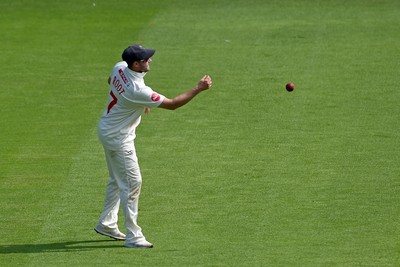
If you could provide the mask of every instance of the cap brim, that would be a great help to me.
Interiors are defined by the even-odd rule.
[[[146,54],[145,52],[146,58],[145,59],[151,58],[155,53],[155,50],[151,49],[146,49]]]

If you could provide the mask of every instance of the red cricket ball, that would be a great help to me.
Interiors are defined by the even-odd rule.
[[[286,87],[285,87],[288,92],[292,92],[295,88],[295,85],[291,82],[290,82],[286,84]]]

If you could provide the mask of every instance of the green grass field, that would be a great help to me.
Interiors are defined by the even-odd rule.
[[[0,75],[1,79],[0,152],[0,266],[400,266],[400,261],[400,145],[400,92],[400,2],[396,0],[278,0],[204,0],[200,1],[72,0],[1,0],[0,5]],[[213,76],[213,88],[199,96],[185,107],[175,111],[153,109],[150,115],[143,117],[136,143],[144,181],[140,204],[139,222],[146,236],[156,247],[150,250],[125,249],[121,242],[111,241],[92,231],[102,210],[108,176],[102,148],[97,139],[97,124],[107,100],[107,79],[113,64],[119,61],[123,49],[134,42],[157,50],[145,83],[169,98],[193,87],[205,73]],[[296,83],[296,90],[289,94],[283,87],[289,81]]]

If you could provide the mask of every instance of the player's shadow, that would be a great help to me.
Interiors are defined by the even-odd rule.
[[[33,244],[11,245],[0,245],[0,254],[28,254],[33,253],[56,252],[63,252],[86,251],[96,249],[110,248],[114,248],[123,247],[123,243],[113,240],[87,240],[85,241],[75,241],[54,243],[40,244]]]

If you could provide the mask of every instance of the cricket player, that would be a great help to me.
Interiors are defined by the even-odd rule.
[[[119,240],[125,240],[125,246],[131,248],[152,248],[153,244],[147,241],[137,221],[138,215],[138,203],[141,190],[142,178],[135,149],[134,140],[136,136],[135,131],[141,120],[141,116],[144,112],[148,113],[151,107],[157,107],[174,110],[186,104],[203,91],[209,89],[212,85],[211,77],[206,75],[199,81],[195,87],[171,99],[154,91],[149,87],[145,85],[144,77],[150,69],[151,58],[156,51],[136,44],[130,46],[124,50],[122,56],[123,60],[115,65],[108,80],[110,87],[107,104],[98,126],[98,133],[99,139],[103,146],[110,177],[107,187],[104,209],[95,228],[97,233]],[[120,232],[117,223],[120,203],[125,216],[126,235]]]

